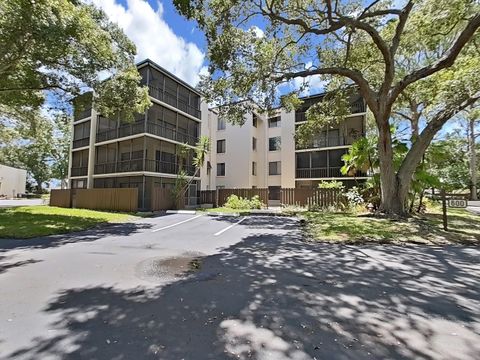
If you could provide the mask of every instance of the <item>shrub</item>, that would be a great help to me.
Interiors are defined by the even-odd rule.
[[[344,188],[344,186],[342,182],[333,180],[334,181],[323,181],[323,180],[318,184],[318,188],[321,189],[334,189],[343,190]]]
[[[244,210],[257,209],[261,209],[264,205],[261,201],[259,196],[257,195],[254,196],[250,199],[240,197],[236,195],[233,194],[228,197],[226,202],[224,206],[233,209],[240,209]]]
[[[355,186],[345,192],[345,196],[348,202],[349,206],[353,207],[364,204],[364,200],[357,187]]]

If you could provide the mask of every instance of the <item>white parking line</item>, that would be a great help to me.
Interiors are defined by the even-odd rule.
[[[247,218],[243,217],[242,219],[235,223],[231,225],[230,225],[227,227],[214,234],[214,236],[216,236],[220,235],[226,231],[239,224],[244,220]]]
[[[152,232],[156,232],[170,228],[187,222],[195,219],[202,216],[203,215],[197,215],[197,216],[187,219],[177,223],[162,227],[163,228],[160,228],[152,230]]]

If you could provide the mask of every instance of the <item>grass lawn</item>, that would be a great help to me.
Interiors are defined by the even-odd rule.
[[[463,209],[448,209],[448,219],[449,231],[444,231],[442,225],[442,216],[440,207],[433,206],[427,214],[400,221],[381,218],[377,218],[349,213],[333,213],[311,212],[305,213],[306,223],[306,230],[310,238],[319,241],[350,243],[374,242],[383,243],[394,243],[398,244],[407,243],[442,244],[451,243],[480,244],[480,216],[471,213]]]
[[[122,222],[131,217],[131,214],[106,212],[82,209],[78,209],[62,208],[46,206],[31,206],[29,207],[20,207],[0,209],[0,238],[27,238],[78,231],[90,228],[102,223],[113,222]]]

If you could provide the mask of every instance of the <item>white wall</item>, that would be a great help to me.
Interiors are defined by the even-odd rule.
[[[295,188],[295,168],[296,164],[295,153],[295,112],[286,112],[282,109],[281,114],[281,132],[282,142],[281,155],[282,167],[281,186],[284,188]]]
[[[3,165],[0,165],[0,195],[5,195],[10,198],[15,197],[19,194],[24,194],[26,191],[26,182],[27,170],[19,169]]]

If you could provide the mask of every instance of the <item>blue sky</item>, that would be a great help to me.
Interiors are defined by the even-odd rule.
[[[206,44],[204,36],[198,29],[194,21],[188,21],[177,13],[171,1],[167,0],[158,1],[154,0],[90,0],[95,4],[103,9],[113,22],[117,23],[137,46],[137,61],[149,58],[194,86],[198,82],[200,73],[206,72]]]

